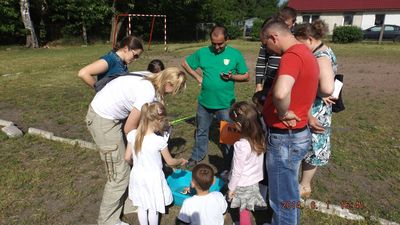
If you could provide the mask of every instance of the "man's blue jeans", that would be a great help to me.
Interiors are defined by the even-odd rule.
[[[228,121],[232,121],[229,117],[229,108],[225,109],[209,109],[205,107],[198,103],[198,107],[196,116],[197,130],[196,128],[195,143],[192,152],[191,158],[196,161],[200,161],[206,156],[208,151],[209,133],[209,129],[211,125],[214,114],[218,120],[218,121],[223,120]],[[229,152],[229,146],[223,146],[224,158]]]
[[[298,176],[299,168],[300,164],[310,147],[311,141],[311,135],[308,128],[297,133],[290,131],[287,134],[275,133],[269,130],[267,138],[268,143],[267,148],[267,153],[266,162],[268,174],[269,194],[269,198],[270,204],[274,211],[272,224],[281,225],[296,225],[300,224],[300,202]]]

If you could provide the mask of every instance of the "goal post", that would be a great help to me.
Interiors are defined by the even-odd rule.
[[[166,15],[152,14],[130,14],[124,13],[126,14],[119,14],[115,16],[115,21],[113,35],[113,47],[114,47],[117,41],[118,27],[118,23],[119,19],[123,17],[127,17],[128,19],[127,34],[131,36],[132,24],[131,18],[134,17],[151,17],[152,21],[150,30],[150,34],[148,44],[148,49],[150,49],[155,20],[157,18],[163,18],[164,22],[164,51],[167,51],[167,27],[166,22],[167,20]]]

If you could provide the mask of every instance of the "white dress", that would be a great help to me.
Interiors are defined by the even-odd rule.
[[[165,206],[171,204],[173,200],[172,193],[168,185],[162,170],[162,164],[161,153],[160,151],[167,147],[167,139],[161,136],[154,134],[146,135],[143,140],[141,151],[137,155],[135,154],[134,145],[136,134],[136,130],[132,130],[127,136],[127,141],[131,143],[132,149],[133,167],[131,171],[129,185],[129,198],[133,201],[133,205],[141,207],[146,210],[148,209],[155,210],[161,213],[165,213]]]

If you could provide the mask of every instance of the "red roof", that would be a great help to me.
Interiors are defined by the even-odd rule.
[[[400,0],[289,0],[288,6],[293,8],[300,12],[348,12],[371,11],[400,11]]]

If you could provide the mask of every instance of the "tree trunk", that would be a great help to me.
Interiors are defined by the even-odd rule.
[[[85,23],[82,23],[82,34],[83,40],[85,45],[88,45],[88,41],[86,28]]]
[[[27,34],[26,41],[26,47],[38,48],[39,47],[38,42],[37,36],[36,36],[32,21],[30,16],[29,7],[29,0],[20,0],[20,8],[21,14],[25,29],[31,34]]]
[[[112,43],[113,42],[115,25],[115,17],[116,13],[115,4],[115,0],[113,0],[113,3],[111,9],[112,13],[113,13],[111,21],[111,26],[110,37],[109,41]]]

